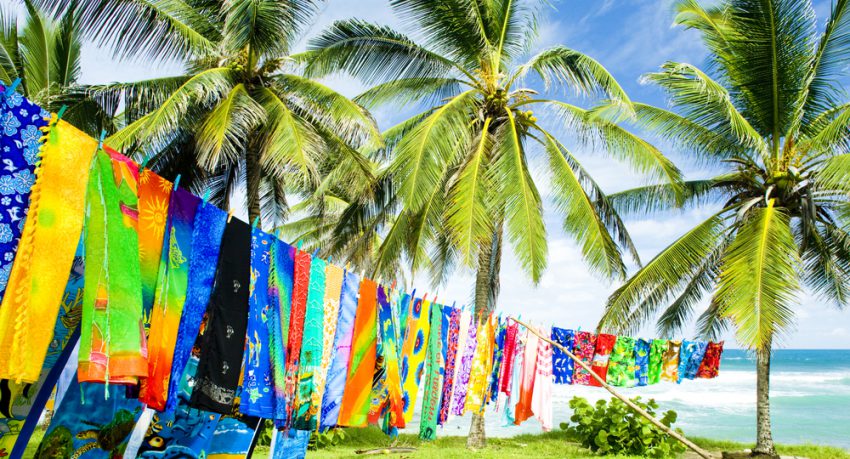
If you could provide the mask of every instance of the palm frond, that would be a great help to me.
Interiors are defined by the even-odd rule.
[[[463,84],[469,84],[462,80],[451,78],[415,78],[402,78],[376,85],[359,95],[354,99],[357,103],[369,108],[374,108],[391,102],[400,109],[413,104],[428,106],[436,105],[442,100],[456,96],[461,90]]]
[[[75,83],[79,79],[81,68],[81,38],[79,34],[79,22],[73,11],[69,11],[61,20],[54,34],[54,53],[51,64],[52,82],[62,87],[68,87]]]
[[[19,50],[17,15],[6,5],[0,5],[0,80],[10,83],[22,75]]]
[[[458,60],[473,60],[491,43],[482,19],[473,8],[474,0],[445,0],[438,3],[426,0],[392,0],[390,4],[397,14],[415,29],[421,31],[425,41],[431,48],[440,50]]]
[[[54,40],[54,26],[51,20],[44,17],[30,2],[26,2],[28,17],[19,40],[21,47],[21,59],[24,66],[24,87],[30,98],[40,103],[45,103],[50,99],[51,79],[51,68],[53,64]]]
[[[281,1],[275,0],[230,0],[226,4],[224,27],[224,45],[231,53],[249,49],[255,56],[280,57],[290,50],[299,34],[312,19],[318,8],[318,1],[304,0]]]
[[[818,186],[824,190],[839,190],[850,194],[850,153],[827,158],[821,165],[820,170],[815,179]]]
[[[264,121],[264,113],[262,107],[250,97],[244,85],[239,83],[214,107],[204,119],[196,133],[197,161],[205,169],[212,170],[222,164],[236,162],[246,148],[248,138],[258,125]]]
[[[753,209],[743,221],[729,247],[722,257],[720,278],[715,300],[720,306],[720,316],[731,318],[736,327],[736,336],[741,343],[752,349],[764,349],[772,340],[789,327],[793,318],[793,306],[799,286],[797,272],[799,261],[788,217],[784,210],[775,207],[772,198],[765,207]]]
[[[715,186],[723,182],[727,177],[721,176],[710,179],[683,181],[680,187],[674,187],[668,184],[649,185],[613,193],[608,196],[611,203],[618,212],[627,215],[648,215],[678,209],[696,207],[714,202],[722,196],[722,191]]]

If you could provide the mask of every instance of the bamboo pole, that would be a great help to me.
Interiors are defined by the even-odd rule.
[[[663,423],[638,406],[634,404],[631,400],[615,391],[609,384],[597,374],[589,366],[570,351],[560,344],[541,334],[534,328],[523,322],[515,318],[510,318],[515,322],[521,325],[541,339],[558,348],[585,370],[604,388],[610,393],[624,403],[641,416],[645,418],[658,428],[686,446],[700,456],[706,459],[711,459],[712,455]]]

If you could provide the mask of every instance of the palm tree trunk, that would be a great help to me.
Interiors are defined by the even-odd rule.
[[[250,144],[246,154],[246,186],[249,223],[253,223],[255,219],[261,216],[259,188],[261,176],[259,161],[259,151]]]
[[[482,246],[478,255],[475,290],[475,317],[477,323],[486,318],[495,306],[499,288],[499,277],[501,257],[502,222],[496,225],[491,244]],[[474,449],[480,449],[486,446],[485,422],[483,413],[473,413],[470,429],[467,440],[467,448]]]
[[[756,352],[757,362],[757,404],[756,408],[757,424],[757,435],[756,446],[753,451],[753,456],[763,456],[776,457],[776,453],[771,431],[770,412],[769,387],[771,352],[771,342],[768,341],[767,346],[761,349]]]

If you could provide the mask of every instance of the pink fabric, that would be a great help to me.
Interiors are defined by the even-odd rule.
[[[539,338],[536,334],[529,332],[527,337],[520,376],[520,384],[517,404],[514,419],[514,423],[518,425],[533,416],[532,405],[532,400],[536,370]]]
[[[535,376],[533,386],[533,393],[531,401],[531,408],[537,419],[541,422],[544,432],[551,431],[553,422],[552,399],[553,379],[552,364],[553,350],[551,344],[543,340],[539,340],[537,348],[537,362]]]

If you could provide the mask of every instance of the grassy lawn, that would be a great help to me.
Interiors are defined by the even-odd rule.
[[[416,452],[391,455],[394,457],[448,459],[490,458],[498,459],[538,457],[551,457],[590,458],[599,457],[577,444],[569,441],[563,432],[555,431],[537,435],[521,435],[510,438],[493,438],[488,440],[488,448],[476,452],[465,448],[466,437],[442,437],[433,442],[420,442],[417,437],[410,435],[400,435],[396,447],[408,446],[417,448]],[[382,448],[391,445],[386,436],[378,429],[350,429],[350,436],[340,445],[318,451],[308,451],[308,458],[344,458],[365,457],[354,452],[358,450]],[[850,459],[850,453],[838,448],[809,445],[779,446],[779,453],[783,455],[807,457],[811,459]],[[752,446],[747,444],[696,438],[690,438],[697,444],[713,452],[742,450]],[[253,456],[258,459],[268,458],[268,450],[258,449]],[[636,458],[640,456],[610,456],[621,458]]]

